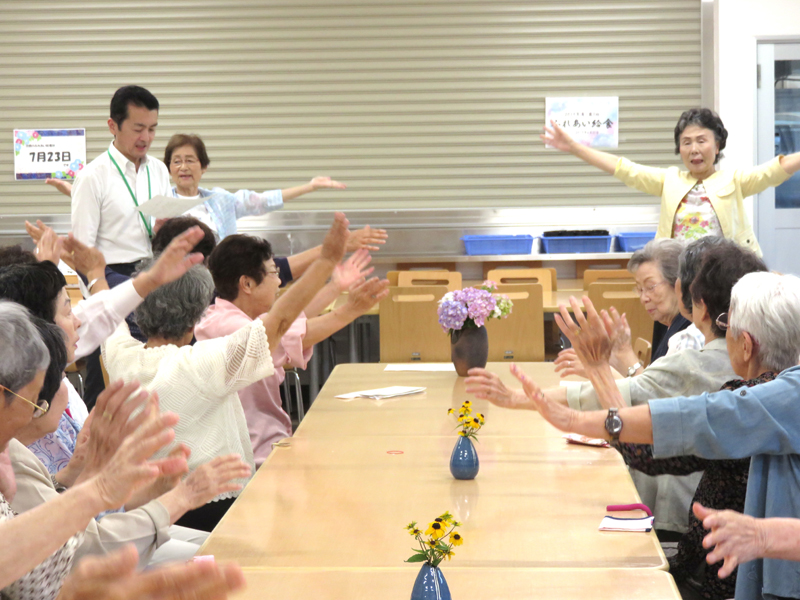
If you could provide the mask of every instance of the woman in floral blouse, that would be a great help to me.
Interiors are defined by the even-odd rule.
[[[693,108],[682,113],[674,130],[675,153],[680,155],[686,171],[673,167],[666,169],[640,165],[619,157],[584,146],[576,142],[553,121],[540,137],[548,145],[576,156],[585,162],[613,175],[627,185],[643,192],[661,197],[661,211],[656,237],[691,240],[708,235],[717,235],[732,239],[760,255],[761,251],[744,208],[743,198],[762,192],[769,187],[780,185],[800,169],[800,153],[776,157],[768,162],[750,169],[716,169],[726,144],[728,133],[718,115],[709,109]]]

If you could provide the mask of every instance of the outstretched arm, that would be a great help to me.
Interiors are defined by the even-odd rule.
[[[320,189],[346,189],[346,185],[327,176],[316,176],[309,183],[281,190],[284,201],[288,201]]]
[[[614,175],[619,157],[605,152],[599,151],[576,142],[559,126],[553,121],[551,121],[551,127],[544,126],[544,132],[539,136],[544,143],[564,152],[570,153],[587,163],[609,174]]]
[[[320,251],[320,257],[313,262],[304,275],[291,286],[285,293],[280,296],[271,310],[261,318],[263,322],[271,352],[275,348],[284,334],[310,301],[323,286],[332,273],[334,268],[341,260],[344,254],[348,235],[348,221],[343,213],[336,213],[334,222],[325,239]]]
[[[781,166],[790,176],[797,172],[800,168],[800,152],[797,152],[790,155],[783,156],[780,161]]]

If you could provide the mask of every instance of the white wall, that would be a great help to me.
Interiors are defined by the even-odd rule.
[[[800,41],[800,0],[716,0],[716,59],[717,63],[716,108],[724,122],[729,134],[723,165],[731,167],[744,167],[756,164],[756,41],[793,37]],[[747,200],[752,220],[752,197]]]

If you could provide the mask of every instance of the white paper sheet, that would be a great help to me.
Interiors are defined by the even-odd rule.
[[[639,532],[647,532],[652,529],[654,517],[648,517],[628,519],[605,516],[601,522],[599,529],[601,531]]]
[[[203,198],[188,199],[174,198],[161,195],[157,195],[143,203],[139,207],[139,211],[146,216],[151,216],[157,218],[171,218],[181,215],[190,209],[204,201]]]
[[[384,371],[409,371],[442,372],[455,372],[455,366],[451,363],[403,363],[399,364],[387,364]]]
[[[364,398],[377,400],[415,394],[425,391],[426,387],[393,386],[388,387],[361,391],[335,396],[337,398],[347,400],[351,400],[359,398]]]

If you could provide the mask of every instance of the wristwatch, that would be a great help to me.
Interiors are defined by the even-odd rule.
[[[641,362],[637,362],[637,363],[630,367],[629,367],[627,371],[628,377],[633,377],[637,370],[643,366]]]
[[[611,436],[611,440],[614,442],[618,441],[623,426],[623,422],[618,413],[618,408],[614,407],[609,409],[607,417],[605,421],[605,429]]]

